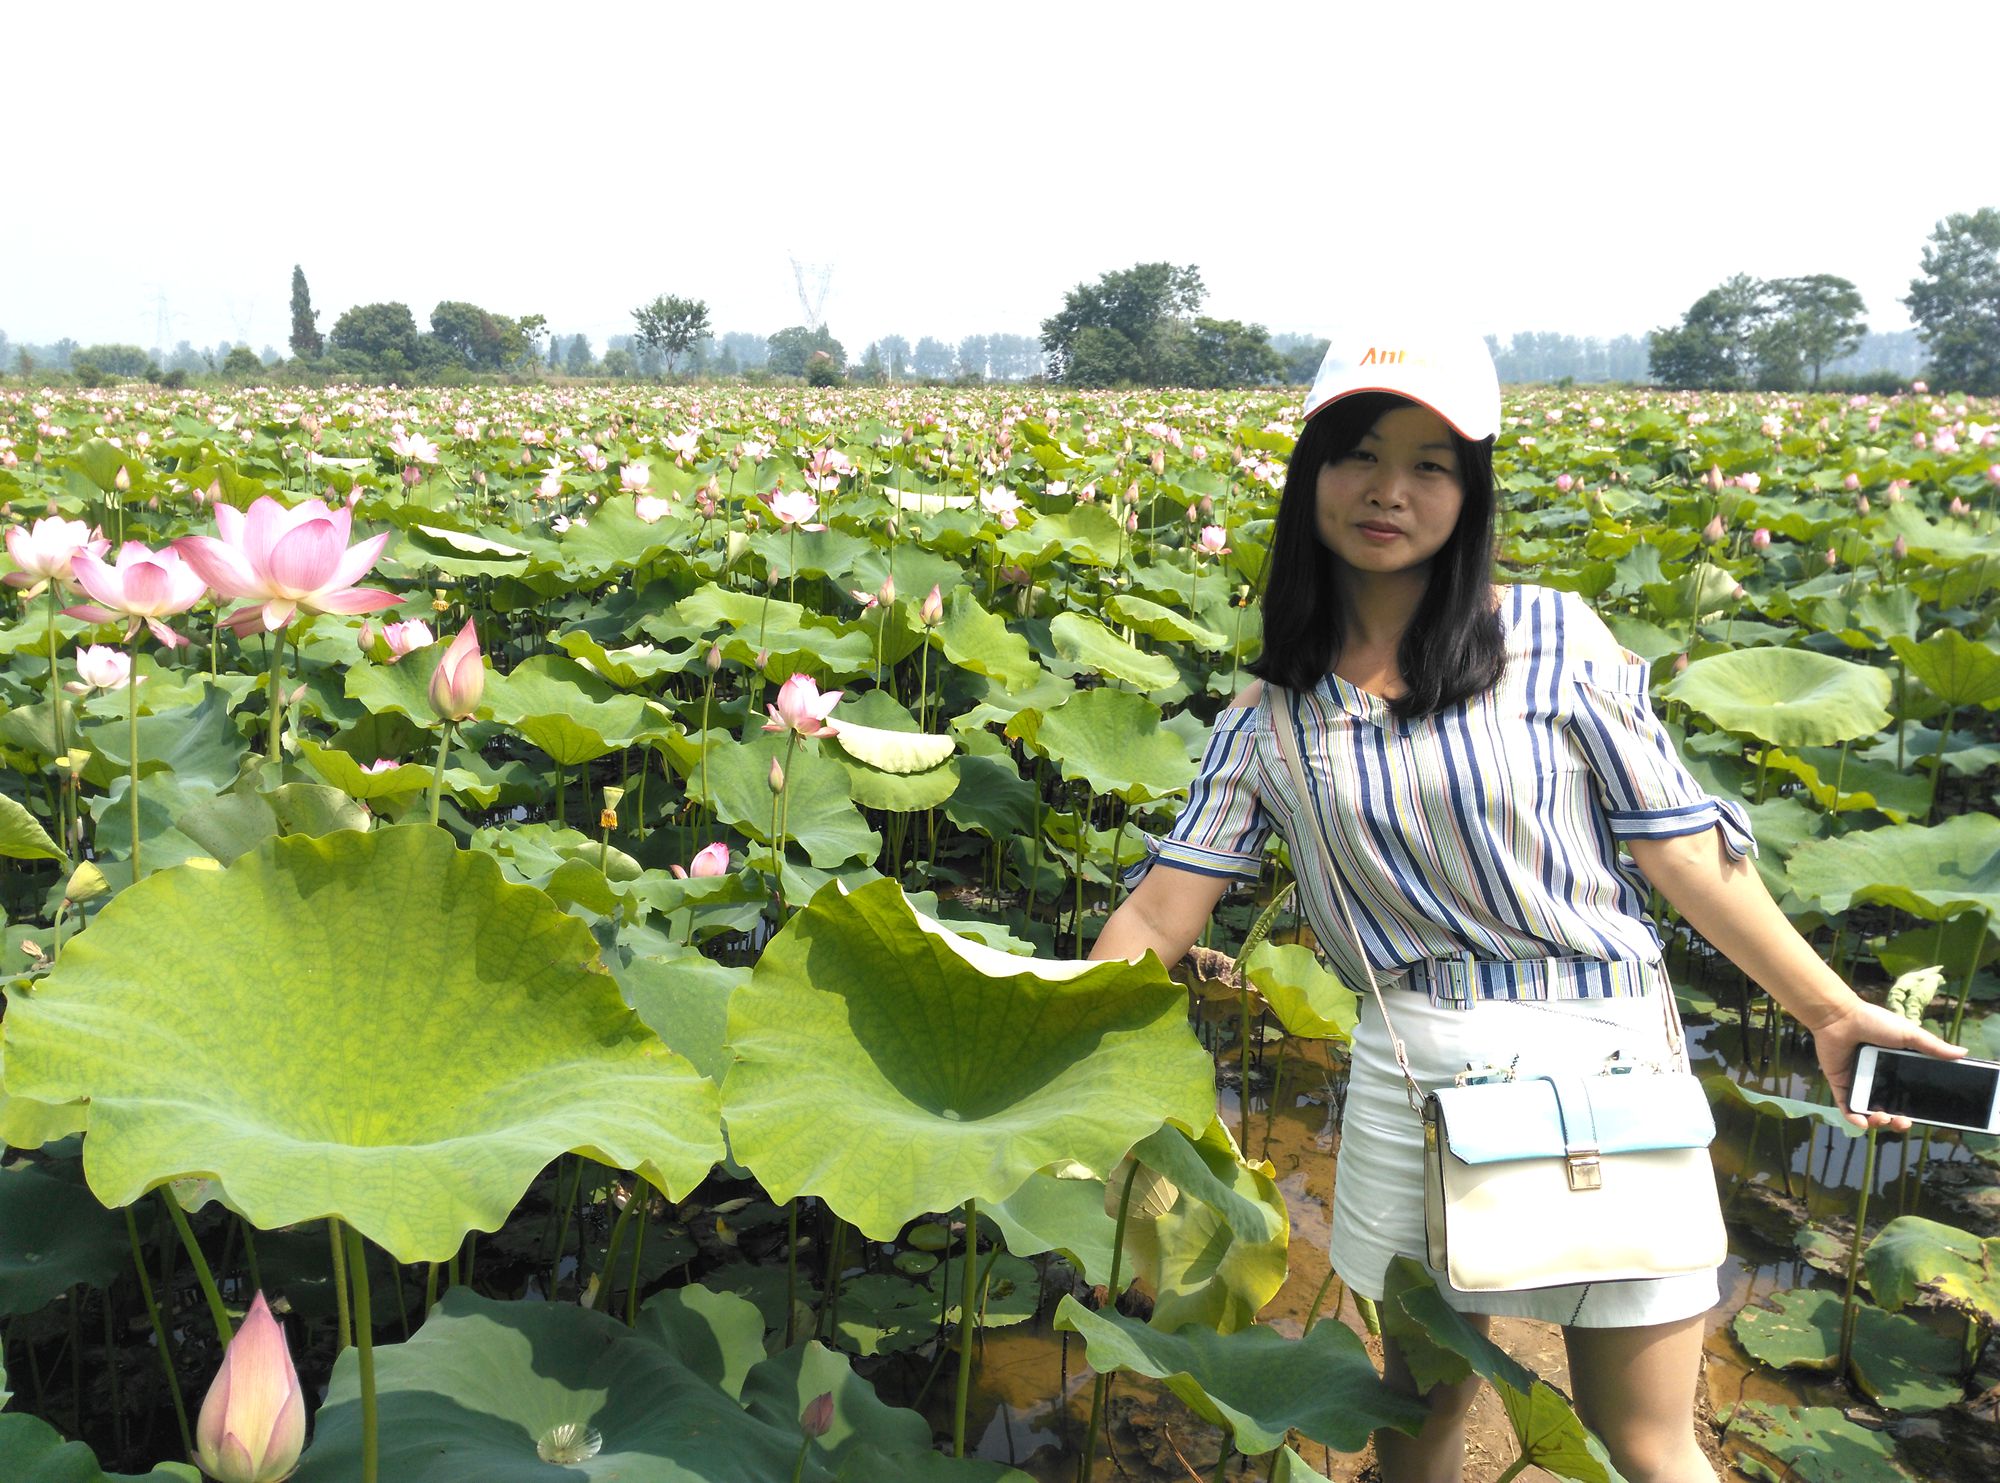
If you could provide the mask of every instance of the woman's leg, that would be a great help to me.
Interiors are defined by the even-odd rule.
[[[1632,1483],[1715,1483],[1716,1474],[1695,1439],[1693,1421],[1705,1332],[1705,1314],[1673,1322],[1639,1327],[1564,1330],[1572,1387],[1579,1415],[1603,1440],[1616,1467]]]
[[[1456,1384],[1442,1384],[1420,1394],[1396,1342],[1384,1336],[1384,1381],[1392,1388],[1425,1401],[1431,1416],[1416,1437],[1387,1427],[1373,1434],[1382,1483],[1460,1483],[1463,1469],[1467,1413],[1483,1381],[1475,1374]],[[1464,1319],[1484,1336],[1490,1331],[1490,1319],[1483,1315],[1466,1314]]]

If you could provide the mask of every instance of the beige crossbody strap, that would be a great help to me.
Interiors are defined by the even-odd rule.
[[[1411,1108],[1421,1116],[1424,1110],[1424,1095],[1410,1068],[1404,1042],[1396,1030],[1353,918],[1345,889],[1316,819],[1312,797],[1295,745],[1294,693],[1289,688],[1266,682],[1265,695],[1271,709],[1274,738],[1300,804],[1302,821],[1326,875],[1348,939],[1362,967],[1387,1029],[1395,1058],[1404,1079]]]

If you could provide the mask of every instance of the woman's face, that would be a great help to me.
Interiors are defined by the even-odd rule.
[[[1454,530],[1465,497],[1453,438],[1447,423],[1427,408],[1410,404],[1384,413],[1348,454],[1321,467],[1316,484],[1316,524],[1320,539],[1339,561],[1358,571],[1383,575],[1424,571]]]

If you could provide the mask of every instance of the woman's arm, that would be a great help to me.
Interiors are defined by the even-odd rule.
[[[1113,912],[1089,953],[1091,960],[1137,959],[1150,949],[1170,971],[1182,959],[1199,934],[1230,881],[1228,877],[1205,874],[1156,862],[1130,896]]]
[[[1813,1033],[1815,1049],[1837,1106],[1854,1126],[1907,1130],[1910,1120],[1878,1112],[1863,1117],[1848,1112],[1848,1096],[1858,1046],[1863,1042],[1954,1058],[1966,1053],[1898,1015],[1862,1000],[1825,965],[1772,899],[1753,863],[1730,857],[1716,829],[1669,838],[1627,840],[1627,846],[1641,871],[1692,927]]]

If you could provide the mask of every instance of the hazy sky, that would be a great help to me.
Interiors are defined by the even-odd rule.
[[[139,342],[178,340],[286,345],[290,267],[304,265],[323,329],[356,302],[465,300],[603,340],[630,331],[629,309],[664,291],[706,299],[715,329],[768,332],[802,319],[788,256],[833,267],[824,316],[853,354],[878,334],[1032,333],[1074,284],[1145,259],[1199,264],[1213,315],[1320,333],[1363,306],[1413,297],[1500,335],[1531,328],[1607,336],[1676,321],[1692,299],[1728,275],[1838,274],[1857,282],[1878,330],[1908,326],[1899,300],[1938,219],[2000,202],[1991,81],[2000,3],[1507,4],[1012,3],[480,6],[465,4],[98,4],[9,6],[2,21],[9,170],[0,220],[0,328],[17,341]]]

